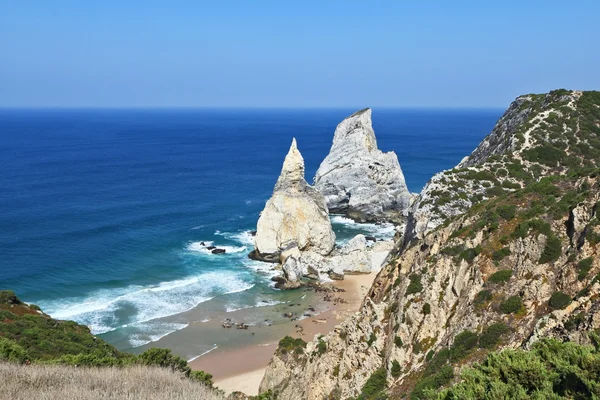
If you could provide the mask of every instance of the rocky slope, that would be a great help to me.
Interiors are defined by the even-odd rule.
[[[302,251],[311,251],[320,255],[328,255],[335,246],[335,235],[332,229],[328,211],[325,201],[322,195],[304,180],[304,161],[297,147],[295,138],[293,139],[290,149],[284,161],[281,173],[276,183],[272,196],[267,202],[259,218],[255,238],[255,250],[250,257],[265,261],[279,262],[282,251],[295,247]]]
[[[510,106],[491,132],[474,151],[453,169],[436,174],[428,183],[413,205],[407,233],[407,240],[424,235],[448,219],[460,214],[479,202],[526,186],[544,176],[555,174],[563,174],[573,168],[598,167],[600,163],[600,140],[597,135],[598,92],[557,90],[546,94],[531,94],[518,97]]]
[[[392,152],[384,153],[379,150],[372,126],[370,109],[364,109],[348,117],[337,126],[330,152],[321,164],[314,179],[314,186],[324,195],[330,212],[344,214],[358,221],[390,221],[399,222],[403,221],[411,200],[397,156]]]
[[[360,311],[329,334],[293,348],[281,346],[270,364],[261,385],[261,391],[271,390],[281,399],[322,399],[375,398],[385,391],[393,398],[425,398],[441,386],[451,383],[461,366],[483,359],[493,349],[528,348],[539,339],[551,337],[582,343],[590,342],[589,332],[600,328],[600,217],[600,93],[559,90],[545,95],[521,96],[513,103],[491,133],[473,153],[454,169],[435,176],[421,194],[413,210],[405,239],[397,242],[393,256],[379,274]]]

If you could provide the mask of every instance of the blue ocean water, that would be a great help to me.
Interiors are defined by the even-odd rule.
[[[129,346],[139,346],[182,326],[158,326],[155,319],[182,313],[208,300],[234,293],[268,294],[275,291],[269,285],[270,269],[245,257],[252,247],[248,231],[254,229],[258,216],[270,194],[293,136],[306,161],[308,182],[329,150],[336,125],[355,109],[291,110],[204,109],[200,110],[0,110],[0,289],[12,289],[25,301],[38,304],[54,317],[74,320],[89,325],[94,333],[118,332],[130,338]],[[410,190],[417,192],[435,172],[452,167],[473,150],[502,114],[502,110],[410,110],[374,109],[372,118],[380,149],[397,153]],[[334,218],[336,231],[342,240],[361,230],[384,234],[379,226],[359,226],[341,218]],[[200,244],[202,240],[227,249],[226,255],[211,255]],[[245,301],[253,306],[255,300],[246,296]]]

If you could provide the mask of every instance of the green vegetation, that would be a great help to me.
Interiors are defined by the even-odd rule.
[[[509,248],[505,247],[495,251],[492,255],[492,259],[497,262],[502,260],[503,259],[507,256],[511,254],[511,252]]]
[[[279,346],[277,351],[282,354],[286,354],[292,352],[296,354],[302,354],[307,345],[305,341],[300,338],[293,338],[289,336],[286,336],[279,341]]]
[[[585,279],[588,273],[591,268],[593,263],[593,257],[589,257],[582,260],[578,263],[578,280],[581,281]]]
[[[317,347],[317,351],[319,355],[323,355],[327,350],[327,346],[326,342],[321,339],[323,338],[319,338]]]
[[[490,353],[481,364],[475,364],[462,372],[460,382],[452,387],[440,392],[429,390],[422,398],[443,400],[450,399],[577,399],[599,398],[600,394],[600,355],[597,348],[570,343],[562,343],[552,339],[547,339],[534,344],[530,351],[508,349],[498,353]]]
[[[401,367],[398,361],[396,360],[395,359],[392,363],[391,373],[392,377],[396,378],[400,376],[401,372]]]
[[[14,342],[10,340],[4,338],[0,338],[0,361],[5,361],[17,363],[21,364],[26,362],[30,357],[26,351],[20,346]]]
[[[549,301],[549,306],[554,309],[563,309],[570,304],[571,300],[570,296],[561,291],[556,291],[558,292],[553,293]]]
[[[422,312],[425,315],[429,315],[431,312],[431,307],[429,303],[426,303],[423,305]]]
[[[475,306],[479,306],[484,304],[492,300],[492,292],[489,290],[481,290],[476,296],[474,300],[474,304]]]
[[[406,294],[407,296],[413,294],[421,292],[423,288],[421,281],[421,275],[412,273],[409,277],[410,282],[406,290]]]
[[[521,298],[517,295],[508,298],[503,302],[500,305],[500,309],[503,313],[508,314],[521,312],[520,311],[524,308]]]
[[[545,247],[540,257],[539,262],[541,264],[557,261],[560,256],[562,252],[562,245],[560,239],[554,235],[550,235],[547,239]]]
[[[452,367],[446,365],[446,366],[441,367],[437,373],[427,376],[418,381],[411,393],[410,398],[414,400],[424,399],[429,395],[430,391],[435,390],[445,385],[451,381],[454,377],[454,373]]]
[[[505,270],[500,270],[491,275],[488,279],[488,282],[495,283],[503,284],[507,282],[510,279],[512,275],[512,270],[507,269]]]
[[[370,347],[376,340],[376,334],[373,332],[371,332],[369,339],[367,341],[368,346]]]
[[[396,347],[401,348],[403,346],[403,342],[401,338],[398,336],[397,335],[394,339],[394,345],[395,343]]]
[[[381,367],[372,373],[372,374],[362,388],[361,395],[357,398],[360,400],[377,400],[381,399],[386,398],[385,391],[387,387],[387,373],[385,368]]]
[[[456,362],[463,359],[471,350],[477,346],[478,339],[477,334],[469,330],[465,330],[454,337],[454,342],[450,348],[449,358],[451,362]]]
[[[494,323],[484,329],[482,333],[479,337],[478,343],[480,348],[491,349],[495,347],[499,342],[501,338],[505,333],[509,332],[510,328],[506,324],[502,323]]]
[[[496,208],[496,212],[499,216],[505,220],[511,220],[515,217],[516,213],[516,206],[511,204],[504,204],[502,205],[501,205]]]

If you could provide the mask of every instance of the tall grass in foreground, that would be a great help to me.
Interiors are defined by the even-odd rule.
[[[6,363],[0,363],[0,399],[23,400],[39,399],[44,400],[94,400],[99,399],[132,400],[136,399],[155,400],[171,399],[176,400],[222,400],[224,397],[214,390],[202,384],[192,381],[166,369],[157,367],[135,366],[124,368],[105,367],[101,368],[90,368],[53,365],[21,365]]]

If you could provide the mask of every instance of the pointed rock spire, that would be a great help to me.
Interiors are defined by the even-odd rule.
[[[284,186],[305,182],[305,171],[304,160],[297,147],[296,139],[294,137],[290,148],[285,158],[281,172],[276,185],[276,190]]]
[[[268,200],[258,220],[255,238],[255,249],[250,256],[256,259],[273,262],[279,262],[282,251],[295,247],[302,251],[310,250],[325,256],[331,252],[335,244],[335,235],[332,229],[328,211],[324,197],[304,180],[304,161],[297,147],[296,140],[293,139],[290,149],[284,161],[281,173],[276,183],[272,197]]]

